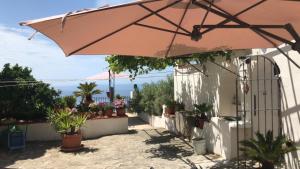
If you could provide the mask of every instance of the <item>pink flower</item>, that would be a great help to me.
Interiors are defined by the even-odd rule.
[[[125,107],[125,103],[123,99],[116,99],[116,101],[115,99],[113,103],[115,108],[124,108]]]

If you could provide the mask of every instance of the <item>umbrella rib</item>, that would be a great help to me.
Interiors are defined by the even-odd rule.
[[[300,66],[292,59],[281,49],[275,44],[277,43],[275,43],[270,39],[264,35],[259,32],[255,32],[264,39],[271,44],[282,54],[290,61],[299,69],[300,69]]]
[[[137,23],[135,25],[148,28],[161,31],[172,33],[176,33],[184,36],[190,36],[190,34],[179,32],[177,32],[170,30],[158,27],[148,25]]]
[[[211,6],[214,2],[214,0],[211,0],[213,1],[209,3],[209,9],[207,9],[203,19],[202,20],[201,25],[200,23],[199,31],[200,31],[206,20],[210,11]]]
[[[69,53],[68,56],[72,55],[92,45],[109,37],[129,27],[149,17],[153,15],[170,7],[171,6],[172,6],[180,2],[182,0],[176,0],[178,1],[174,1],[174,2],[167,5],[141,18],[136,20],[136,21],[133,22],[118,29],[102,37],[87,44]]]
[[[182,27],[171,21],[165,17],[157,13],[155,15],[167,22],[171,24],[177,28],[178,27],[183,31],[189,34],[191,34],[191,32],[190,32],[186,29]],[[149,12],[153,12],[154,11],[150,9],[142,4],[140,4],[138,5],[145,9],[149,11]]]
[[[286,27],[285,25],[235,25],[230,24],[226,25],[201,25],[203,26],[199,25],[196,25],[197,29],[198,27],[201,28],[199,27],[206,28],[214,28],[212,29],[221,28],[231,28],[229,29],[238,28],[256,28],[269,29],[267,28],[274,29],[282,29]]]
[[[217,15],[222,17],[227,18],[241,25],[247,26],[251,25],[241,20],[236,17],[235,17],[226,11],[214,4],[211,5],[216,8],[217,10],[210,8],[213,13]],[[288,40],[285,39],[267,31],[263,30],[259,28],[250,28],[253,32],[257,31],[272,38],[287,44],[292,45],[293,43]],[[196,4],[202,8],[207,9],[207,7],[206,6],[201,4],[202,3],[195,2]],[[208,2],[207,0],[203,0],[203,1]],[[221,10],[223,12],[220,12]],[[218,11],[219,9],[220,11]]]
[[[258,2],[239,12],[232,16],[237,17],[242,14],[248,11],[261,4],[265,2],[266,2],[266,0],[262,0]],[[224,25],[229,22],[231,21],[231,20],[227,18],[228,19],[226,19],[222,21],[215,25],[217,26]],[[215,29],[216,28],[209,28],[200,33],[203,35],[206,33],[207,33]]]
[[[176,29],[176,32],[174,34],[169,46],[167,51],[165,55],[165,58],[167,58],[169,54],[175,40],[177,34],[179,30],[179,28],[181,25],[183,21],[189,7],[192,1],[193,0],[190,0],[187,5],[185,9],[178,25]]]

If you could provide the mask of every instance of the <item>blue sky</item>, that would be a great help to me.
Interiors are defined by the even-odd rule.
[[[28,41],[28,39],[34,31],[29,28],[19,26],[18,22],[34,19],[65,13],[85,8],[93,8],[103,6],[108,4],[112,5],[129,2],[128,0],[2,0],[0,7],[0,68],[6,63],[19,64],[23,66],[27,66],[32,68],[34,76],[39,79],[53,79],[51,84],[68,85],[79,82],[61,82],[60,79],[84,79],[87,77],[107,70],[108,65],[105,61],[105,56],[79,56],[66,58],[61,50],[50,40],[39,34],[36,35],[33,40]],[[149,82],[149,80],[143,78],[135,81],[137,83]],[[130,83],[130,80],[119,80],[119,83]],[[151,78],[155,81],[162,78]]]

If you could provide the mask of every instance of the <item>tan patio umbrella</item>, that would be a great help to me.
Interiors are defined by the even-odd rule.
[[[27,25],[55,41],[62,49],[67,56],[74,55],[93,55],[106,54],[131,55],[153,57],[170,57],[187,55],[187,54],[229,49],[238,49],[267,48],[277,46],[284,43],[291,45],[294,50],[300,51],[300,39],[297,32],[300,32],[300,2],[289,0],[145,0],[117,6],[77,11],[65,14],[21,23],[21,25]]]

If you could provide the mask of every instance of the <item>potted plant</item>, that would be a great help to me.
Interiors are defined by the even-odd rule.
[[[194,104],[195,111],[196,115],[195,124],[196,122],[195,126],[201,128],[199,129],[203,129],[204,125],[205,122],[209,122],[209,118],[207,114],[211,112],[213,108],[213,105],[207,104],[208,103],[204,103],[200,104]]]
[[[82,148],[83,147],[82,143],[81,145],[82,135],[80,131],[80,127],[85,123],[87,118],[85,115],[77,114],[64,110],[61,110],[57,112],[51,112],[48,114],[48,118],[51,124],[56,130],[57,132],[61,134],[62,138],[62,147],[61,147],[63,151],[76,151]]]
[[[125,110],[126,106],[125,103],[124,98],[123,98],[119,95],[117,95],[116,98],[113,103],[117,113],[117,116],[125,116],[126,111]]]
[[[75,96],[67,96],[63,97],[63,99],[65,103],[68,108],[73,109],[76,105],[76,101],[77,101]]]
[[[176,102],[172,100],[166,100],[165,103],[166,107],[165,112],[166,115],[174,115],[175,113],[175,104]]]
[[[91,103],[89,106],[89,111],[91,115],[92,118],[97,116],[100,110],[100,107],[97,103],[93,102],[95,103]]]
[[[105,104],[103,107],[104,114],[109,117],[112,117],[113,113],[113,111],[114,107],[110,104]]]
[[[297,149],[292,142],[287,139],[286,136],[278,136],[274,139],[272,131],[268,131],[265,136],[257,131],[256,135],[256,139],[253,139],[241,141],[241,143],[243,147],[240,148],[245,154],[250,159],[260,163],[261,165],[261,169],[274,169],[275,165],[280,164],[282,161],[282,155],[289,152],[296,151]]]

